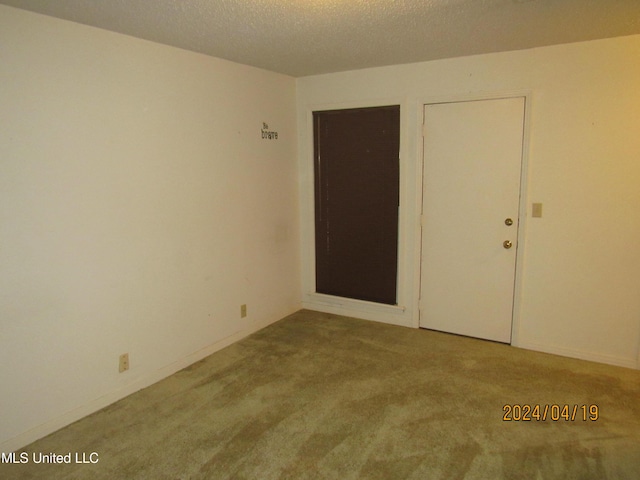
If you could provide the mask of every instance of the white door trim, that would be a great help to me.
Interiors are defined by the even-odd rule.
[[[303,126],[299,121],[298,139],[300,148],[298,160],[301,190],[300,199],[300,223],[301,227],[300,240],[302,295],[301,307],[324,312],[357,317],[391,324],[412,327],[414,311],[406,306],[413,306],[412,286],[413,262],[407,261],[408,251],[406,246],[408,237],[414,233],[413,216],[408,207],[413,196],[408,196],[407,183],[411,177],[407,175],[412,159],[407,155],[409,142],[410,106],[405,97],[395,96],[366,100],[324,103],[309,103],[299,110],[300,119],[305,121]],[[398,242],[397,305],[387,305],[327,295],[316,293],[315,282],[314,201],[313,162],[314,147],[313,128],[313,111],[320,111],[359,108],[377,107],[386,105],[400,105],[400,200],[398,224]]]

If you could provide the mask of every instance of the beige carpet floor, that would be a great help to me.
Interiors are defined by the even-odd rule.
[[[20,450],[30,457],[42,453],[98,454],[96,464],[1,464],[0,479],[357,479],[640,479],[640,371],[603,365],[518,349],[510,346],[423,330],[417,330],[302,310],[176,374]],[[530,412],[531,421],[504,421],[504,405],[541,405],[540,412]],[[515,407],[510,414],[518,419],[524,412]]]

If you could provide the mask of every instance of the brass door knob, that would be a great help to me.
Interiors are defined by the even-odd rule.
[[[506,249],[510,249],[512,246],[512,242],[509,240],[505,240],[503,243],[503,247]]]
[[[505,222],[505,225],[509,226],[513,225],[513,220],[510,218],[506,218],[504,224]]]

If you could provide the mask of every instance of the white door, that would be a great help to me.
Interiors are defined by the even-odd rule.
[[[520,97],[424,105],[424,152],[420,327],[508,343],[511,339],[517,242],[525,98]]]

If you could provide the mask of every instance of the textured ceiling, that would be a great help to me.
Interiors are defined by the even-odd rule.
[[[501,51],[627,35],[640,33],[640,0],[0,0],[1,3],[121,33],[299,77],[308,75]]]

